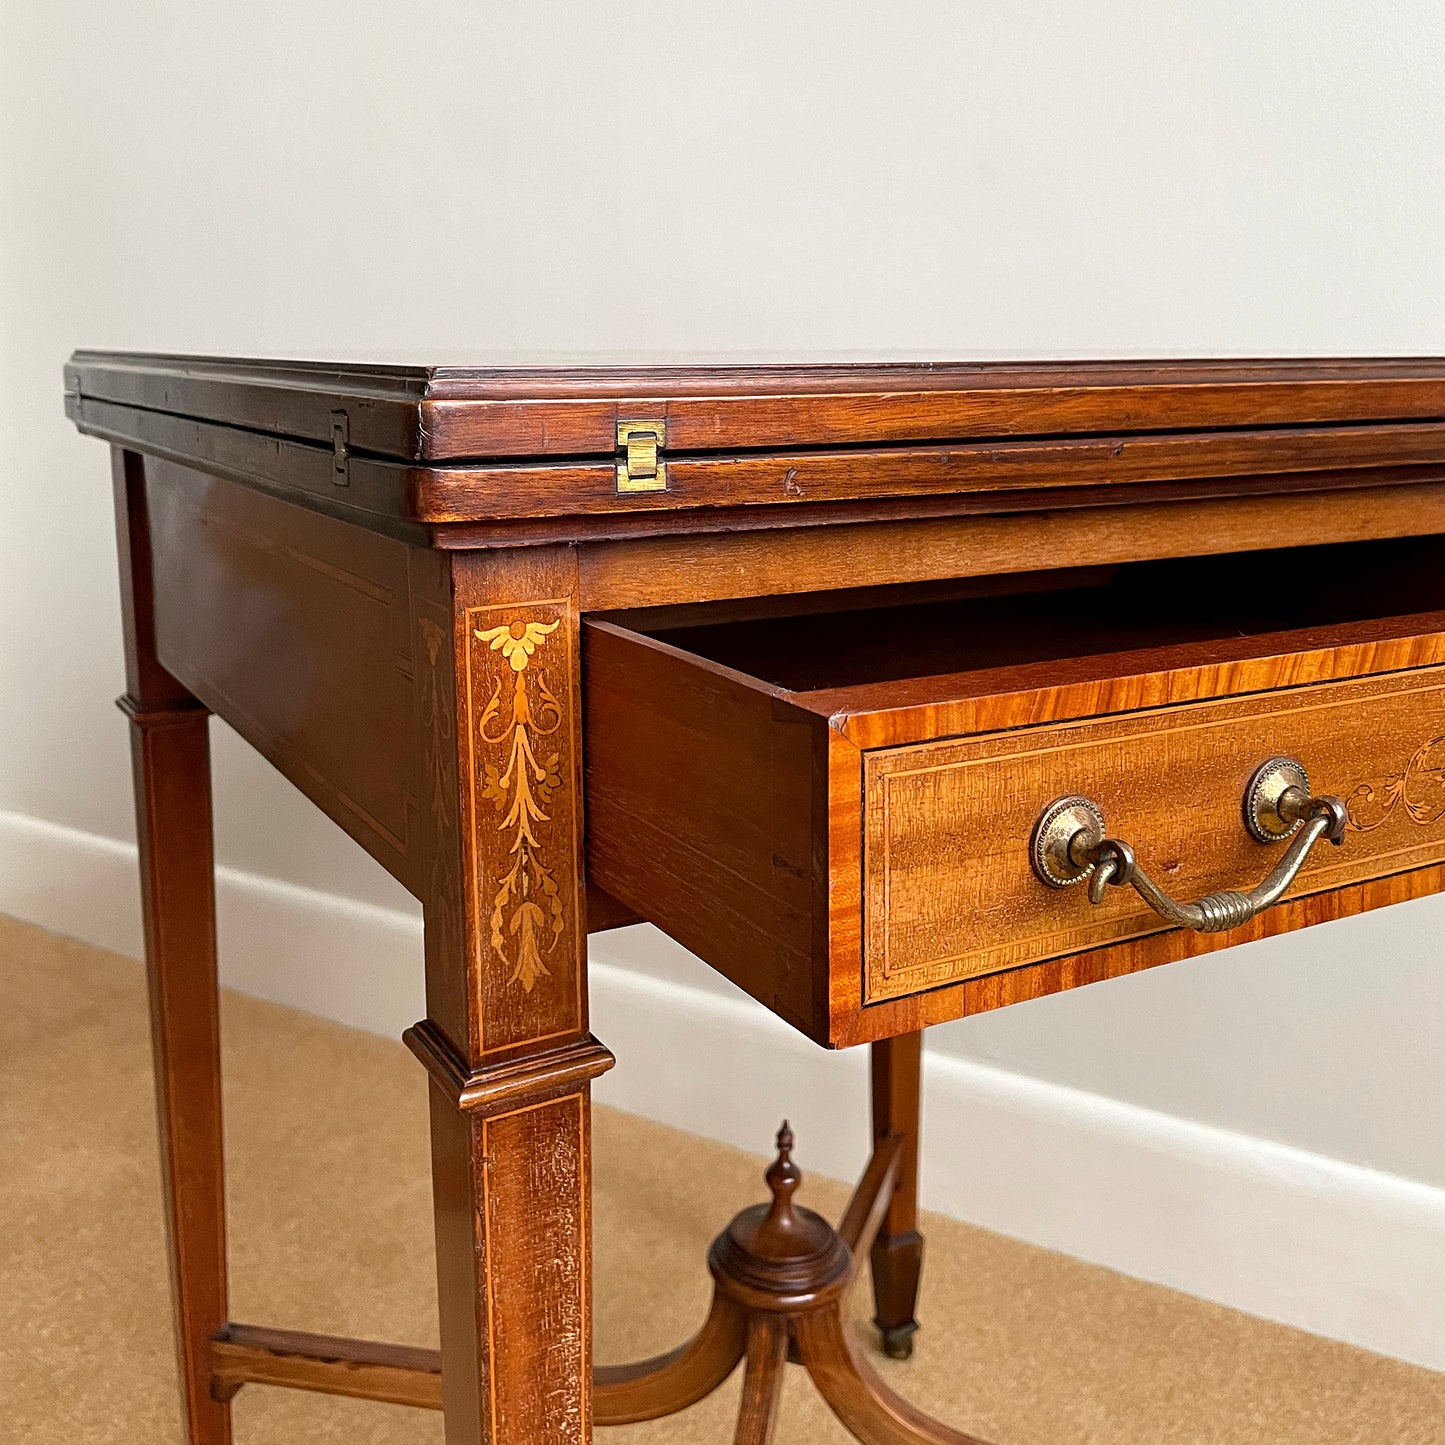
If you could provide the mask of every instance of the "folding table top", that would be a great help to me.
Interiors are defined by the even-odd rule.
[[[1200,479],[1249,478],[1248,490],[1297,490],[1328,474],[1350,473],[1352,482],[1440,479],[1445,461],[1445,358],[1392,359],[735,364],[731,365],[388,366],[78,352],[66,368],[67,409],[81,429],[389,530],[557,517],[626,520],[635,527],[685,531],[705,512],[717,526],[719,508],[743,524],[798,522],[820,507],[866,503],[869,516],[913,515],[950,497],[997,497],[988,510],[1011,510],[1023,493],[1173,484],[1185,495]]]

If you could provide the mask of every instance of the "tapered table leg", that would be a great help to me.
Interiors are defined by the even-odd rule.
[[[141,458],[117,449],[113,452],[128,687],[121,704],[130,717],[146,956],[160,1148],[184,1426],[188,1445],[226,1445],[231,1439],[229,1406],[210,1394],[209,1342],[227,1319],[224,1186],[208,715],[156,659],[148,525]]]
[[[587,1032],[584,896],[582,892],[579,679],[575,555],[566,547],[481,554],[413,553],[410,591],[418,687],[428,1017],[406,1037],[431,1074],[432,1143],[445,1427],[447,1445],[585,1445],[591,1434],[590,1080],[611,1065],[611,1057]]]
[[[877,1042],[871,1049],[873,1133],[875,1148],[892,1134],[903,1140],[898,1181],[870,1256],[875,1303],[875,1323],[880,1331],[884,1352],[892,1358],[908,1358],[913,1352],[913,1337],[918,1328],[915,1314],[923,1255],[923,1239],[917,1228],[918,1165],[921,1116],[921,1082],[922,1032]]]

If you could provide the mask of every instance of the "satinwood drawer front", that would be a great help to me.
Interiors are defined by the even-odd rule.
[[[1193,564],[1162,594],[1157,569],[1069,579],[1017,579],[1017,591],[787,617],[679,618],[647,614],[589,620],[585,640],[588,865],[592,879],[813,1037],[834,1046],[855,1043],[1445,887],[1445,604],[1387,549],[1350,554],[1359,587],[1343,584],[1318,604],[1210,605],[1207,564]],[[1053,801],[1084,794],[1105,821],[1095,841],[1119,875],[1048,887],[1034,864],[1034,827]],[[1295,833],[1259,842],[1245,826],[1245,793],[1258,766],[1281,755],[1299,761],[1309,776],[1291,792]],[[1166,894],[1207,919],[1180,929],[1126,883],[1125,857]],[[1289,855],[1288,885],[1255,889]]]
[[[1082,889],[1055,890],[1042,886],[1030,868],[1030,830],[1045,805],[1060,795],[1083,792],[1104,806],[1110,831],[1136,842],[1141,860],[1173,893],[1190,897],[1254,883],[1276,862],[1280,845],[1256,842],[1241,822],[1241,799],[1255,765],[1281,752],[1304,760],[1314,791],[1341,797],[1349,819],[1341,846],[1318,845],[1305,860],[1290,895],[1299,896],[1445,860],[1445,669],[1431,668],[1378,678],[1346,681],[863,753],[865,1004],[1158,931],[1168,925],[1129,888],[1109,888],[1102,903],[1091,906]]]

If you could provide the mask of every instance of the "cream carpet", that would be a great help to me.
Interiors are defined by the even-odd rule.
[[[0,919],[0,1439],[34,1445],[167,1445],[178,1440],[143,980],[138,964]],[[921,1406],[1000,1445],[1445,1445],[1445,1377],[1272,1324],[944,1219],[930,1218],[918,1353],[909,1364],[881,1363],[889,1380]],[[435,1338],[423,1072],[401,1045],[235,995],[224,1000],[231,1214],[232,1317],[242,1321],[427,1344]],[[598,1109],[596,1121],[597,1356],[614,1361],[670,1348],[697,1327],[709,1298],[703,1251],[733,1210],[761,1198],[763,1160],[631,1117]],[[430,1412],[247,1386],[235,1403],[239,1445],[321,1442],[440,1445],[441,1419]],[[709,1401],[671,1420],[597,1433],[616,1445],[730,1441],[737,1378]],[[797,1370],[785,1382],[779,1442],[810,1445],[847,1440]],[[835,1218],[847,1187],[810,1178],[802,1198]]]

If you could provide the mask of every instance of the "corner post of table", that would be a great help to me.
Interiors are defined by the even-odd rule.
[[[120,706],[130,719],[145,944],[161,1161],[184,1425],[187,1445],[229,1445],[230,1405],[211,1396],[209,1343],[227,1322],[225,1209],[210,763],[207,710],[163,667],[157,655],[149,521],[143,457],[115,446],[112,451],[127,682]]]
[[[446,1438],[448,1445],[577,1445],[591,1436],[591,1263],[590,1084],[613,1060],[588,1031],[582,843],[582,739],[576,551],[561,546],[458,553],[415,550],[411,568],[411,611],[417,674],[420,824],[428,1015],[406,1037],[431,1074],[432,1145]]]
[[[899,1173],[884,1219],[871,1251],[870,1262],[875,1302],[875,1324],[881,1333],[885,1353],[894,1358],[909,1358],[918,1326],[915,1315],[923,1258],[923,1238],[917,1227],[918,1172],[921,1113],[922,1032],[915,1032],[876,1042],[871,1047],[872,1122],[875,1148],[892,1135],[903,1139]]]

